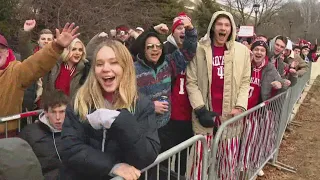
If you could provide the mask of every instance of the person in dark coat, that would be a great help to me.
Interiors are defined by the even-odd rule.
[[[62,135],[63,149],[61,153],[62,159],[64,166],[61,171],[60,176],[60,180],[85,180],[89,179],[102,180],[111,179],[112,176],[120,176],[126,179],[137,179],[141,176],[139,170],[151,164],[158,156],[160,149],[160,145],[155,118],[155,112],[153,103],[146,98],[138,95],[136,79],[132,56],[125,46],[116,40],[107,40],[98,45],[92,59],[92,65],[87,79],[76,95],[73,104],[73,108],[67,108],[66,118],[63,127]]]
[[[1,159],[0,164],[0,180],[43,180],[43,176],[41,172],[41,167],[39,162],[35,154],[30,146],[27,142],[22,139],[18,138],[7,138],[3,139],[0,139],[0,155]]]
[[[59,169],[62,165],[59,153],[59,149],[61,148],[61,135],[62,125],[64,121],[66,108],[69,101],[66,95],[61,91],[53,91],[45,95],[43,99],[44,113],[39,115],[39,120],[40,122],[28,125],[20,132],[20,137],[28,142],[32,148],[39,160],[42,168],[42,172],[46,180],[56,180],[59,175]]]

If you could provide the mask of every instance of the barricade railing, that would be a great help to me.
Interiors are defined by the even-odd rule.
[[[260,170],[269,162],[273,165],[295,173],[295,169],[287,165],[281,163],[277,161],[280,146],[288,124],[290,123],[290,118],[295,104],[299,101],[300,97],[309,81],[311,74],[312,63],[309,63],[309,69],[302,77],[298,78],[297,83],[286,91],[280,94],[229,120],[221,124],[211,143],[212,145],[209,151],[208,159],[203,158],[202,166],[208,168],[202,168],[201,177],[199,180],[239,180],[255,179]],[[180,152],[186,147],[179,144],[173,148],[159,155],[157,159],[152,165],[148,166],[148,169],[155,166],[159,167],[159,163],[166,159],[170,159],[174,153]],[[202,144],[209,148],[203,136],[202,136]],[[196,177],[186,177],[186,179],[199,179]],[[112,180],[122,179],[118,177]],[[146,172],[145,169],[141,171]],[[189,157],[195,157],[191,155]]]
[[[281,112],[282,108],[285,103],[288,93],[284,92],[260,104],[238,116],[234,117],[227,121],[222,123],[213,140],[211,159],[212,159],[209,163],[209,179],[212,180],[221,179],[225,180],[246,179],[254,179],[259,172],[264,166],[273,156],[277,150],[278,146],[277,142],[278,134],[280,134],[286,129],[281,126],[285,126],[285,123],[281,121]]]
[[[143,169],[141,171],[145,180],[150,179],[155,179],[159,180],[166,179],[208,180],[221,180],[254,179],[259,172],[270,160],[272,165],[288,170],[295,173],[295,169],[277,161],[280,146],[288,124],[290,123],[292,113],[294,106],[298,101],[311,76],[312,63],[309,63],[309,71],[304,75],[298,79],[297,83],[286,91],[225,122],[222,123],[212,141],[208,143],[206,137],[201,135],[197,135],[160,154],[157,158],[154,163]],[[0,118],[0,131],[2,124],[5,124],[5,137],[8,137],[8,122],[18,119],[20,132],[20,119],[39,115],[44,110],[38,110]],[[187,157],[186,169],[188,169],[184,175],[180,175],[180,170],[181,152],[187,149]],[[111,180],[121,180],[124,178],[116,177]],[[200,151],[192,150],[192,148],[200,148]],[[201,151],[201,155],[191,154]],[[201,162],[201,169],[199,164],[195,164],[195,162]],[[177,160],[178,168],[174,167]],[[211,149],[208,148],[208,144],[211,144]],[[201,157],[202,161],[196,160]],[[202,143],[199,147],[197,143]]]
[[[189,139],[160,154],[157,158],[154,163],[143,169],[141,171],[145,180],[149,179],[152,180],[157,180],[161,179],[170,180],[180,180],[185,179],[189,180],[192,179],[196,180],[199,175],[195,172],[198,172],[198,167],[194,163],[197,159],[191,159],[187,158],[186,168],[191,167],[192,174],[188,174],[191,172],[187,171],[185,175],[180,175],[180,167],[181,153],[183,150],[187,150],[187,154],[190,154],[192,148],[195,148],[196,144],[200,142],[202,144],[201,149],[203,161],[202,162],[202,168],[207,170],[208,150],[207,141],[205,137],[201,135],[196,135]],[[177,163],[178,168],[176,170],[172,162],[173,158]],[[206,178],[207,174],[206,171],[201,171],[201,176]],[[123,180],[123,177],[116,177],[111,180]],[[165,166],[160,162],[167,161]],[[191,156],[195,158],[197,156]]]
[[[32,123],[32,119],[31,121],[30,117],[37,116],[44,111],[42,110],[37,110],[35,111],[30,111],[14,115],[4,117],[0,117],[0,127],[3,125],[4,125],[4,129],[0,128],[0,134],[1,135],[3,133],[6,135],[3,137],[8,138],[8,123],[11,121],[18,121],[17,129],[14,130],[15,131],[17,130],[19,133],[21,129],[21,118],[26,118],[28,124]],[[2,132],[3,130],[4,132]]]

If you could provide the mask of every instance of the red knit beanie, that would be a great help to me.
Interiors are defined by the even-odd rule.
[[[187,17],[191,22],[191,18],[187,16],[187,14],[183,12],[179,13],[177,17],[174,18],[172,28],[172,32],[173,34],[175,30],[179,25],[183,25],[182,18],[185,17]]]

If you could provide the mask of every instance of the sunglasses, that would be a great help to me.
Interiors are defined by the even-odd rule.
[[[154,49],[156,46],[157,51],[158,50],[163,48],[163,46],[160,42],[159,44],[147,44],[147,49],[149,50],[150,49]]]

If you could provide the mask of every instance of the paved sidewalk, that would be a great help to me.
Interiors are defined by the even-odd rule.
[[[311,81],[315,80],[318,75],[320,75],[320,58],[317,62],[313,62],[312,65],[311,76],[310,80],[311,78]]]

